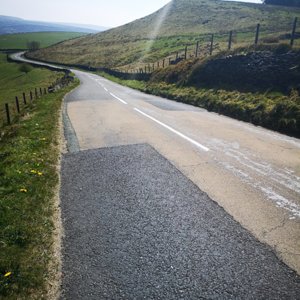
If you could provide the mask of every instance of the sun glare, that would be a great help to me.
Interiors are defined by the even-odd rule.
[[[173,4],[173,1],[163,7],[156,18],[155,24],[153,30],[149,33],[147,44],[145,49],[144,54],[140,59],[140,63],[142,63],[146,56],[150,51],[155,41],[155,40],[160,32],[161,27],[163,23],[168,15],[171,8]]]

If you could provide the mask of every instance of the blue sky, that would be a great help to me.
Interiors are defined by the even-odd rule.
[[[89,24],[112,27],[124,24],[147,15],[157,10],[170,1],[171,0],[128,0],[124,1],[118,0],[39,0],[0,0],[0,15],[6,15],[19,17],[27,19],[44,21],[74,23]],[[262,2],[259,0],[242,0],[245,2]]]

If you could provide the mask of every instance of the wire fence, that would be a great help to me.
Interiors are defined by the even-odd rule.
[[[40,87],[34,88],[29,91],[25,92],[21,92],[11,100],[4,103],[0,108],[0,126],[10,125],[17,121],[22,114],[27,110],[25,109],[32,107],[35,101],[36,101],[49,93],[52,93],[63,87],[67,86],[71,82],[73,77],[64,75],[64,77],[57,79],[54,83],[49,86],[45,87]]]
[[[300,47],[300,33],[297,32],[297,27],[298,19],[297,17],[280,26],[281,30],[275,29],[259,24],[253,27],[243,30],[233,30],[229,32],[224,32],[200,35],[192,39],[193,41],[181,45],[181,49],[175,49],[170,51],[167,56],[154,62],[149,62],[139,63],[138,66],[133,68],[134,63],[126,67],[118,68],[112,70],[115,72],[133,74],[147,74],[159,69],[176,64],[183,60],[194,58],[202,58],[225,51],[233,51],[238,48],[254,48],[254,49],[260,45],[268,45],[285,44],[290,46],[288,47]]]

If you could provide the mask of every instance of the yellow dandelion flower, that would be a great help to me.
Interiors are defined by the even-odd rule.
[[[36,170],[31,170],[30,172],[34,174],[38,173],[37,172]]]
[[[18,191],[22,192],[27,193],[27,189],[26,188],[22,188]]]
[[[4,276],[5,277],[9,277],[12,273],[11,272],[7,272]]]
[[[36,173],[40,176],[42,176],[44,174],[41,172]]]
[[[41,138],[42,141],[45,141],[47,139],[45,138]]]

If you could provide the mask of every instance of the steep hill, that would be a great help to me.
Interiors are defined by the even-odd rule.
[[[235,30],[234,43],[248,43],[254,39],[254,31],[257,23],[261,23],[262,37],[268,33],[283,35],[290,32],[294,16],[300,17],[300,9],[277,6],[232,2],[217,0],[173,0],[163,8],[148,16],[125,25],[105,32],[68,41],[31,54],[32,57],[45,60],[64,63],[90,65],[96,67],[135,67],[139,65],[155,62],[172,54],[188,45],[193,46],[197,40],[206,44],[210,38],[207,34],[218,33],[219,45],[226,44],[227,34],[230,30]]]
[[[93,33],[101,31],[101,30],[96,30],[92,28],[86,27],[84,24],[81,28],[81,25],[69,25],[65,24],[53,23],[42,22],[36,21],[26,20],[19,18],[7,16],[0,16],[0,34],[12,34],[16,33],[35,32],[47,32],[52,31],[74,32]],[[102,30],[106,30],[105,29],[104,26]]]

